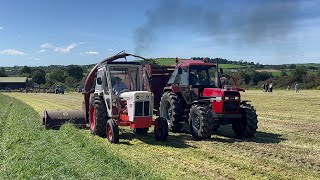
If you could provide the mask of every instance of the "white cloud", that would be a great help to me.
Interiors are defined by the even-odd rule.
[[[40,61],[40,58],[26,58],[29,60]]]
[[[85,54],[94,55],[99,55],[99,52],[93,51],[87,51],[89,52],[85,52]]]
[[[54,50],[55,52],[68,53],[73,49],[78,46],[77,45],[76,43],[73,43],[68,46],[66,47],[55,47]]]
[[[4,29],[4,28],[0,26],[0,30]]]
[[[113,49],[111,48],[109,48],[108,51],[113,51]]]
[[[45,43],[43,44],[39,47],[44,48],[49,48],[47,49],[51,48],[54,48],[54,46],[52,46],[52,45],[48,43]]]
[[[0,54],[3,55],[12,55],[19,56],[28,55],[26,53],[13,49],[7,49],[9,50],[4,50],[0,51]]]
[[[42,49],[37,52],[41,52],[40,53],[47,51],[44,49]]]
[[[73,43],[71,44],[66,47],[63,47],[55,46],[49,43],[44,43],[44,45],[43,43],[40,47],[43,49],[38,52],[44,52],[46,48],[47,49],[51,49],[56,52],[64,53],[68,53],[73,49],[79,45],[75,43]]]

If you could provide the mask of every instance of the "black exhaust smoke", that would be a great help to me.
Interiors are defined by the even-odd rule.
[[[137,28],[134,35],[135,47],[135,53],[140,54],[148,49],[156,40],[166,36],[161,31],[170,32],[170,27],[191,33],[196,33],[207,36],[214,43],[231,43],[235,45],[238,43],[255,44],[264,43],[264,41],[276,41],[285,39],[295,27],[297,22],[301,16],[300,0],[281,0],[259,1],[204,1],[205,3],[199,4],[198,1],[165,0],[161,0],[158,8],[146,12],[147,21],[141,27]]]

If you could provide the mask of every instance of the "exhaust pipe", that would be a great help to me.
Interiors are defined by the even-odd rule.
[[[43,122],[42,122],[44,126],[48,129],[59,129],[63,124],[68,122],[69,123],[75,124],[77,127],[82,128],[86,128],[87,122],[85,114],[85,111],[71,110],[67,110],[49,111],[45,110],[42,118]]]

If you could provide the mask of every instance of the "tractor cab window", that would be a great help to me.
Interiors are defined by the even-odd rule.
[[[137,84],[138,86],[138,72],[139,72],[137,67],[124,67],[117,66],[113,67],[110,67],[110,71],[112,88],[115,94],[116,94],[121,91],[126,90],[135,91],[139,90]]]
[[[182,73],[180,75],[180,83],[181,85],[185,85],[188,86],[188,69],[187,68],[183,68],[182,71]]]
[[[214,66],[190,66],[190,70],[189,74],[190,78],[189,77],[190,85],[207,85],[215,86],[215,74],[216,70]]]
[[[170,78],[171,79],[169,79],[167,84],[174,84],[176,81],[178,74],[178,69],[175,69]]]
[[[168,83],[169,84],[173,84],[186,85],[187,87],[188,83],[188,70],[189,69],[185,68],[180,69],[182,70],[181,74],[178,73],[178,69],[174,69],[176,70],[172,73],[172,75],[169,80]]]

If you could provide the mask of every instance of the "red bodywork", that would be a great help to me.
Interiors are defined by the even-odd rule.
[[[152,116],[134,117],[134,122],[129,121],[128,111],[127,110],[127,106],[125,106],[120,112],[119,117],[117,118],[115,118],[117,122],[118,126],[130,126],[132,128],[148,128],[152,126],[150,125],[154,125],[154,120],[153,122]],[[116,108],[115,106],[114,108]]]
[[[216,66],[215,64],[211,63],[206,63],[202,61],[198,60],[179,60],[179,62],[180,62],[178,66],[181,67],[198,66],[196,65],[209,66]]]
[[[226,114],[239,113],[240,93],[236,90],[228,90],[216,88],[204,88],[203,95],[203,97],[208,97],[212,98],[212,106],[215,113],[220,114]],[[231,104],[231,105],[235,106],[231,109],[225,107]],[[226,97],[230,98],[227,100],[224,98]],[[235,107],[237,107],[237,108],[233,108]],[[238,97],[237,99],[235,98]]]

